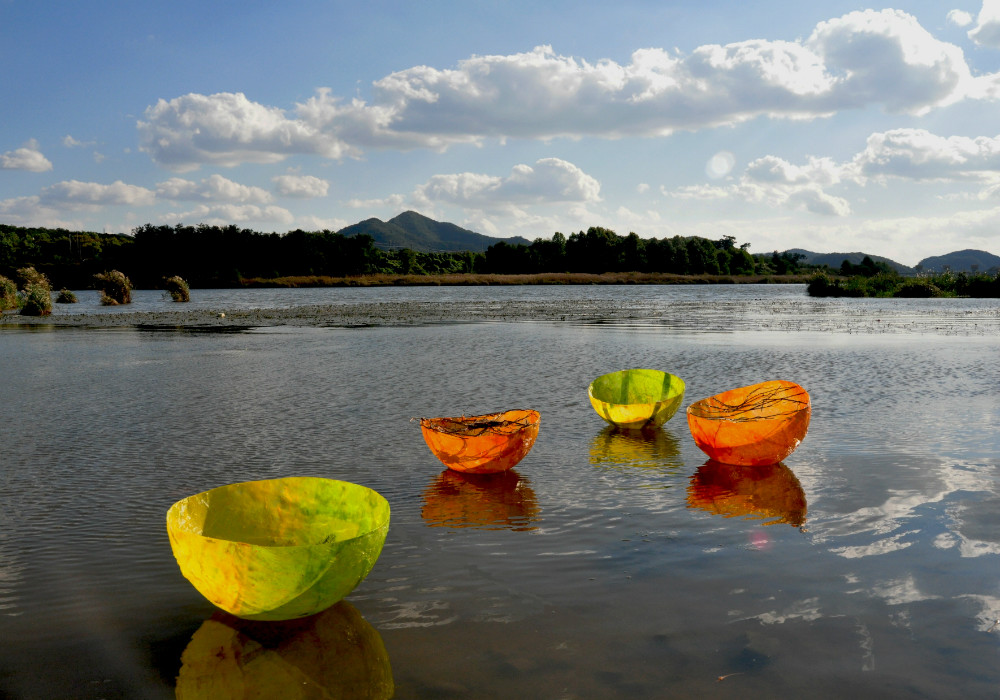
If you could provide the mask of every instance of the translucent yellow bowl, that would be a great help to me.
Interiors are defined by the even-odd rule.
[[[219,487],[178,501],[167,512],[167,528],[172,550],[184,576],[214,605],[244,619],[285,620],[311,615],[326,609],[346,596],[368,575],[379,556],[387,534],[390,517],[389,503],[379,493],[358,484],[313,477],[293,477],[246,482]]]
[[[629,369],[602,375],[589,384],[588,394],[591,404],[596,412],[610,424],[623,429],[659,428],[676,413],[683,399],[685,388],[684,381],[674,375],[659,370],[645,369]]]

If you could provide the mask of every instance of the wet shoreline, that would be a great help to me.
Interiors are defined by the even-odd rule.
[[[1000,334],[1000,305],[970,310],[941,304],[931,313],[917,312],[902,306],[859,303],[855,300],[829,302],[818,306],[807,298],[790,300],[688,301],[667,304],[645,300],[600,298],[568,300],[386,301],[293,306],[280,308],[206,308],[163,311],[104,310],[100,313],[60,313],[42,317],[23,316],[9,311],[0,316],[0,329],[25,327],[128,328],[181,328],[199,330],[232,330],[281,327],[396,327],[474,322],[545,322],[701,331],[807,331],[857,333],[929,333],[951,335],[988,336]]]

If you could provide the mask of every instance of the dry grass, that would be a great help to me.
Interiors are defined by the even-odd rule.
[[[423,286],[541,285],[624,284],[713,284],[806,283],[809,275],[768,276],[764,275],[743,276],[723,275],[681,275],[665,273],[646,273],[630,272],[597,274],[585,273],[493,274],[459,273],[435,275],[398,275],[380,274],[349,277],[309,276],[294,276],[274,278],[248,278],[243,280],[243,287],[316,287]]]

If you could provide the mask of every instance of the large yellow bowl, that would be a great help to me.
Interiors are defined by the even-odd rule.
[[[593,409],[605,420],[616,427],[630,430],[660,427],[676,413],[683,399],[686,384],[679,377],[659,370],[645,369],[629,369],[602,375],[589,385],[588,394]]]
[[[249,620],[286,620],[315,614],[333,605],[353,590],[369,573],[382,550],[390,519],[389,503],[379,493],[358,484],[313,477],[291,477],[278,479],[246,482],[219,487],[178,501],[167,512],[167,528],[172,550],[184,576],[213,604],[232,614]]]

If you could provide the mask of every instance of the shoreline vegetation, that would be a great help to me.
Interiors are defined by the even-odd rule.
[[[146,225],[135,228],[130,235],[0,226],[0,309],[16,306],[26,314],[49,315],[45,291],[101,288],[104,305],[129,304],[131,289],[165,289],[175,301],[190,301],[190,289],[235,288],[514,285],[806,284],[808,295],[818,297],[1000,297],[1000,271],[919,274],[905,277],[884,261],[867,256],[858,264],[843,259],[839,269],[804,262],[804,254],[794,251],[750,254],[748,243],[740,245],[732,235],[713,240],[695,236],[645,239],[633,232],[625,236],[597,226],[566,236],[559,232],[526,244],[498,240],[484,251],[428,251],[380,248],[368,233],[349,235],[326,230],[266,234],[233,226]],[[22,281],[11,293],[12,278]]]

